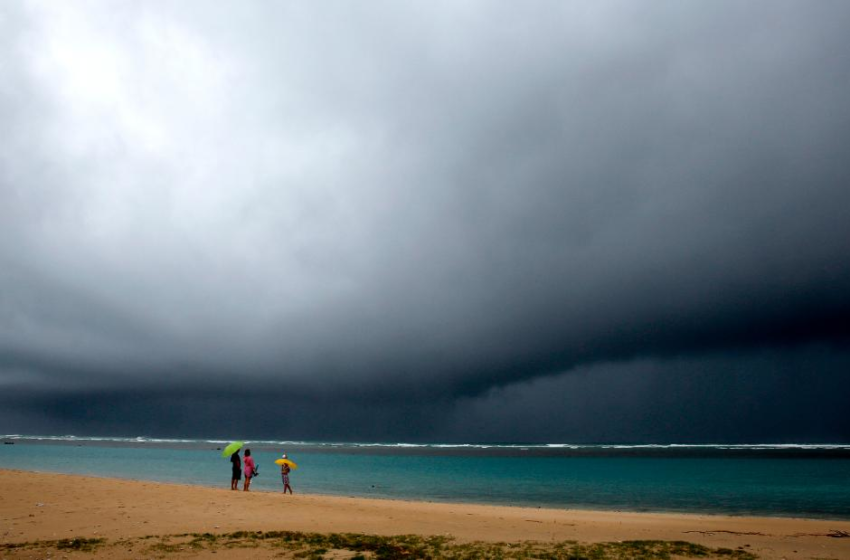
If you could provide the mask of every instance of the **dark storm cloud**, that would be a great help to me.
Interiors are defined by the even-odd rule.
[[[581,367],[564,376],[543,378],[491,390],[479,397],[454,400],[386,401],[365,400],[332,393],[269,391],[267,384],[244,386],[236,380],[227,388],[179,387],[167,392],[150,388],[133,391],[102,389],[76,396],[19,392],[4,414],[28,428],[27,433],[85,433],[91,435],[133,434],[172,437],[245,437],[298,440],[335,438],[390,441],[435,441],[660,442],[699,443],[847,441],[846,394],[850,387],[850,377],[834,373],[850,369],[850,352],[811,345],[788,351],[767,350],[745,354],[719,354],[659,361],[652,359]],[[36,412],[44,408],[51,411],[50,416]],[[211,420],[198,424],[198,418]]]
[[[466,421],[444,411],[487,406],[496,390],[518,391],[534,402],[528,381],[606,363],[621,373],[587,377],[602,386],[640,387],[625,370],[635,364],[688,362],[683,378],[709,370],[722,377],[722,359],[745,365],[765,350],[789,357],[807,347],[819,377],[842,382],[850,327],[850,157],[850,67],[846,55],[850,10],[843,3],[668,3],[650,7],[621,3],[438,6],[433,3],[305,6],[255,2],[246,5],[149,3],[5,6],[0,13],[0,114],[5,137],[0,149],[0,381],[18,421],[33,410],[92,429],[115,429],[119,414],[147,402],[151,431],[169,410],[171,426],[210,426],[224,394],[270,411],[283,396],[305,413],[326,415],[322,433],[396,435],[388,426],[405,414],[417,414],[416,434],[447,434]],[[752,368],[767,383],[781,374],[761,362]],[[556,394],[575,381],[551,382]]]

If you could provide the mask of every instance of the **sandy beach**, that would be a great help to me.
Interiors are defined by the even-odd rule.
[[[11,558],[43,558],[47,550],[68,558],[101,553],[66,544],[76,539],[97,539],[97,547],[108,547],[109,557],[207,557],[220,552],[213,547],[183,546],[191,534],[227,535],[242,531],[258,532],[351,533],[386,536],[409,535],[451,537],[453,543],[517,543],[533,541],[548,545],[559,542],[600,543],[638,540],[685,541],[716,549],[748,552],[760,558],[850,559],[850,521],[564,510],[383,500],[298,494],[292,496],[275,493],[231,491],[227,489],[44,473],[3,470],[0,479],[0,556]],[[287,550],[261,546],[232,536],[226,551],[228,556],[287,557]],[[352,557],[355,553],[328,550],[327,557]]]

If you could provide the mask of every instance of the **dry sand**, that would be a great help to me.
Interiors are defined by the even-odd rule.
[[[500,542],[576,540],[582,542],[605,542],[629,540],[655,540],[688,541],[716,548],[744,549],[763,558],[850,559],[850,539],[840,535],[850,533],[849,521],[590,511],[452,504],[311,495],[232,491],[228,489],[67,475],[0,470],[0,544],[76,538],[105,538],[110,542],[153,535],[170,535],[186,533],[228,533],[238,531],[295,531],[325,533],[349,532],[382,535],[449,535],[461,542],[479,541]],[[44,557],[44,551],[27,556],[28,551],[7,548],[0,557]],[[257,557],[258,551],[227,551],[228,557]],[[186,557],[210,556],[209,551],[192,553]],[[123,557],[152,557],[134,551]],[[73,552],[71,558],[87,555]]]

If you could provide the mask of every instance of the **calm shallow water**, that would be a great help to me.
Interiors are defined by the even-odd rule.
[[[251,488],[267,491],[280,491],[279,468],[273,463],[284,449],[300,466],[291,476],[295,492],[372,497],[588,509],[850,518],[850,450],[845,446],[812,449],[740,448],[647,447],[623,446],[536,447],[378,446],[363,444],[278,444],[260,441],[250,445],[261,472]],[[69,473],[229,487],[230,463],[216,450],[217,442],[186,440],[159,441],[15,440],[15,445],[0,445],[0,468]]]

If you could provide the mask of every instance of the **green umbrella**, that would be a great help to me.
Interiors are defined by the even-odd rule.
[[[226,446],[222,453],[222,457],[228,457],[239,450],[243,445],[243,441],[236,441]]]

